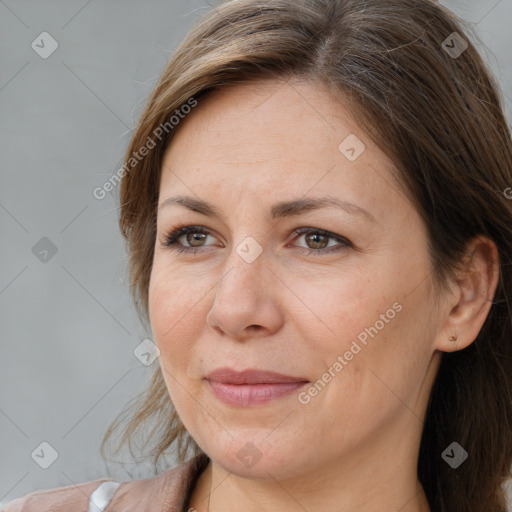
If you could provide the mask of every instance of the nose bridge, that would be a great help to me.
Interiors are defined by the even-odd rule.
[[[253,287],[252,292],[258,296],[258,288],[270,279],[273,273],[266,267],[272,263],[272,250],[269,243],[273,225],[269,221],[266,210],[271,194],[267,187],[259,188],[257,180],[252,187],[244,186],[244,182],[240,177],[240,181],[234,183],[233,192],[229,199],[233,201],[235,215],[231,230],[233,246],[226,260],[226,268],[231,276],[227,275],[223,278],[238,280],[248,286]],[[261,199],[266,196],[266,200]]]
[[[234,286],[238,286],[258,295],[257,288],[263,284],[265,280],[265,274],[270,272],[266,267],[268,260],[267,255],[261,243],[251,236],[242,236],[237,243],[235,242],[225,262],[223,276],[220,280],[218,289]]]
[[[261,203],[260,196],[253,191],[242,188],[240,183],[236,196],[235,221],[232,226],[233,247],[227,262],[229,269],[234,265],[238,270],[242,271],[246,270],[249,274],[256,271],[261,272],[262,260],[267,259],[261,256],[263,256],[266,235],[269,229],[266,223],[264,207]]]
[[[253,237],[243,236],[240,241],[234,243],[229,254],[226,259],[221,278],[217,282],[214,299],[207,317],[208,324],[215,329],[220,330],[234,338],[243,338],[248,335],[253,336],[254,326],[260,327],[261,334],[276,331],[282,320],[275,294],[270,282],[273,275],[267,266],[268,262],[263,246]]]

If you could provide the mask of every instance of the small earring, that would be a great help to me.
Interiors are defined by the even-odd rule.
[[[452,342],[457,340],[458,338],[456,335],[454,336],[450,336],[449,338],[450,342],[451,340]]]

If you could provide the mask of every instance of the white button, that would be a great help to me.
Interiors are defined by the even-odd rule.
[[[103,512],[110,502],[113,496],[117,490],[120,484],[119,482],[109,481],[101,484],[91,495],[89,502],[89,507],[88,512]]]

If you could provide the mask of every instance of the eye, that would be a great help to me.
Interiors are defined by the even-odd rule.
[[[204,247],[203,243],[209,235],[211,236],[210,232],[206,229],[200,226],[185,226],[180,228],[179,228],[166,235],[162,244],[163,246],[168,247],[179,252],[189,252],[194,254],[202,247]],[[191,244],[189,245],[185,245],[178,241],[183,237],[186,244]]]
[[[315,228],[305,227],[294,231],[300,238],[305,235],[305,240],[309,247],[301,247],[309,254],[325,254],[340,250],[347,247],[352,247],[352,243],[345,238],[327,231]],[[212,236],[209,230],[200,226],[185,226],[176,229],[164,237],[162,244],[164,247],[168,247],[179,252],[185,252],[194,254],[202,247],[209,247],[204,244],[208,236]],[[339,243],[333,247],[328,246],[330,239]],[[183,237],[183,241],[179,240]]]
[[[352,246],[351,242],[345,238],[327,231],[315,228],[306,227],[295,230],[295,233],[301,235],[297,238],[301,238],[305,234],[304,241],[311,246],[303,249],[308,250],[308,254],[314,253],[315,254],[324,254],[338,251],[344,248]],[[329,239],[338,242],[338,245],[328,247]]]

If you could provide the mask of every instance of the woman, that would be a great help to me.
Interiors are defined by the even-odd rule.
[[[140,119],[127,152],[120,178],[120,227],[128,243],[134,300],[160,351],[160,365],[127,426],[123,440],[129,442],[149,419],[156,419],[159,436],[152,452],[156,462],[173,448],[180,464],[150,479],[118,483],[105,479],[28,495],[7,506],[6,510],[207,511],[299,511],[504,512],[507,507],[502,485],[509,476],[512,459],[512,312],[508,298],[512,289],[512,201],[512,142],[497,87],[458,20],[447,10],[431,0],[231,0],[208,13],[183,42],[169,62]],[[106,434],[105,443],[120,424],[115,422]]]

